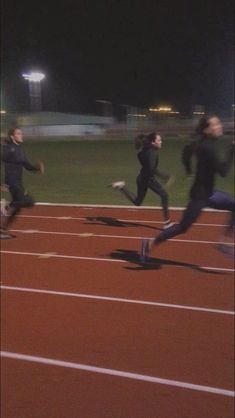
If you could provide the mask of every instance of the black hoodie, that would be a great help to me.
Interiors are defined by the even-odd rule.
[[[39,167],[30,163],[27,158],[21,145],[16,144],[12,140],[8,140],[3,147],[2,156],[2,160],[5,164],[5,183],[9,186],[15,186],[17,185],[22,186],[22,180],[23,168],[30,171],[38,171]]]

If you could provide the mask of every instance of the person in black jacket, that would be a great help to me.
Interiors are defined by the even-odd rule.
[[[34,202],[31,196],[25,192],[23,184],[23,168],[30,171],[39,172],[44,173],[44,166],[42,162],[34,165],[29,162],[23,150],[21,145],[23,142],[23,135],[21,129],[16,128],[9,129],[8,138],[3,147],[2,156],[2,160],[5,165],[5,185],[7,186],[12,198],[7,214],[3,218],[1,224],[1,238],[11,237],[7,230],[14,219],[21,209],[27,207],[33,207]]]
[[[146,137],[143,135],[138,135],[135,140],[136,148],[138,151],[138,159],[141,165],[141,170],[136,180],[137,186],[137,196],[127,189],[124,181],[117,181],[112,183],[112,187],[121,191],[134,205],[139,206],[141,205],[146,195],[148,189],[150,189],[158,195],[159,195],[161,199],[164,221],[164,228],[170,227],[171,223],[169,216],[168,205],[168,194],[156,179],[155,176],[156,176],[165,181],[168,186],[174,181],[174,177],[162,172],[158,169],[159,158],[158,151],[162,146],[162,140],[160,135],[153,132]]]
[[[141,259],[143,263],[150,253],[151,248],[179,234],[185,233],[189,228],[198,218],[201,213],[202,209],[208,206],[215,209],[222,210],[227,210],[231,213],[229,223],[225,230],[224,237],[225,240],[232,232],[235,222],[235,199],[226,193],[214,190],[216,174],[226,177],[233,160],[234,150],[234,141],[229,148],[226,161],[220,161],[217,155],[215,147],[216,139],[222,135],[222,124],[218,117],[214,116],[201,118],[197,131],[200,136],[196,143],[190,151],[185,159],[184,165],[187,173],[191,174],[190,164],[189,162],[194,152],[197,158],[196,175],[190,193],[190,200],[179,224],[176,224],[159,234],[159,236],[152,240],[142,240],[141,253]],[[221,244],[219,247],[224,253],[232,255],[234,251],[228,246]]]
[[[195,135],[192,139],[190,139],[184,147],[183,150],[181,157],[181,160],[183,165],[185,169],[186,177],[190,179],[194,178],[193,177],[192,170],[192,163],[191,165],[192,156],[197,153],[196,152],[197,147],[199,138]]]

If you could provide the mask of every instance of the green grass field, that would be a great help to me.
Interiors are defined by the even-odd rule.
[[[25,142],[24,147],[29,159],[32,161],[43,160],[46,170],[43,176],[36,174],[25,172],[24,179],[26,189],[30,191],[37,201],[92,204],[130,204],[119,192],[107,187],[113,180],[125,180],[129,188],[135,192],[136,188],[135,181],[139,168],[133,143],[129,140],[111,141],[103,140],[63,141],[54,142],[44,141]],[[186,140],[182,138],[168,138],[164,140],[163,148],[160,152],[160,163],[159,168],[163,171],[176,175],[176,182],[169,190],[169,202],[171,206],[184,206],[187,202],[190,183],[185,177],[181,161],[181,152]],[[233,169],[225,180],[219,177],[217,187],[232,194],[234,190]],[[157,206],[161,203],[158,197],[149,191],[143,204]],[[218,143],[219,150],[222,155],[231,139],[223,138]]]

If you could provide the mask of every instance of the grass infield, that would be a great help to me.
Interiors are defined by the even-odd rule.
[[[125,180],[131,191],[136,192],[135,180],[140,167],[136,157],[133,141],[129,140],[112,141],[104,140],[89,140],[72,141],[68,140],[58,141],[25,141],[24,148],[30,161],[42,160],[45,165],[45,174],[41,176],[25,172],[24,177],[25,188],[35,197],[36,201],[49,202],[95,204],[131,204],[120,193],[108,187],[113,180]],[[159,168],[164,172],[174,174],[177,182],[168,189],[170,206],[183,206],[187,203],[189,190],[191,183],[185,176],[181,160],[181,153],[187,138],[166,138],[163,143],[163,149],[159,152],[160,160]],[[224,179],[218,177],[216,188],[234,194],[234,167],[230,171],[229,176]],[[153,192],[149,191],[143,204],[156,206],[160,205],[160,199]],[[219,153],[223,156],[232,138],[224,137],[217,142]]]

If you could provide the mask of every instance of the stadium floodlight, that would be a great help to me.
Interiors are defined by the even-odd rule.
[[[25,80],[27,80],[29,85],[30,103],[31,109],[33,112],[40,111],[42,106],[41,101],[41,81],[45,78],[45,74],[42,73],[38,71],[33,71],[29,73],[23,73],[22,76]]]
[[[29,81],[32,82],[40,83],[45,77],[45,74],[44,74],[40,72],[32,72],[28,74],[24,73],[22,75],[24,79]]]

